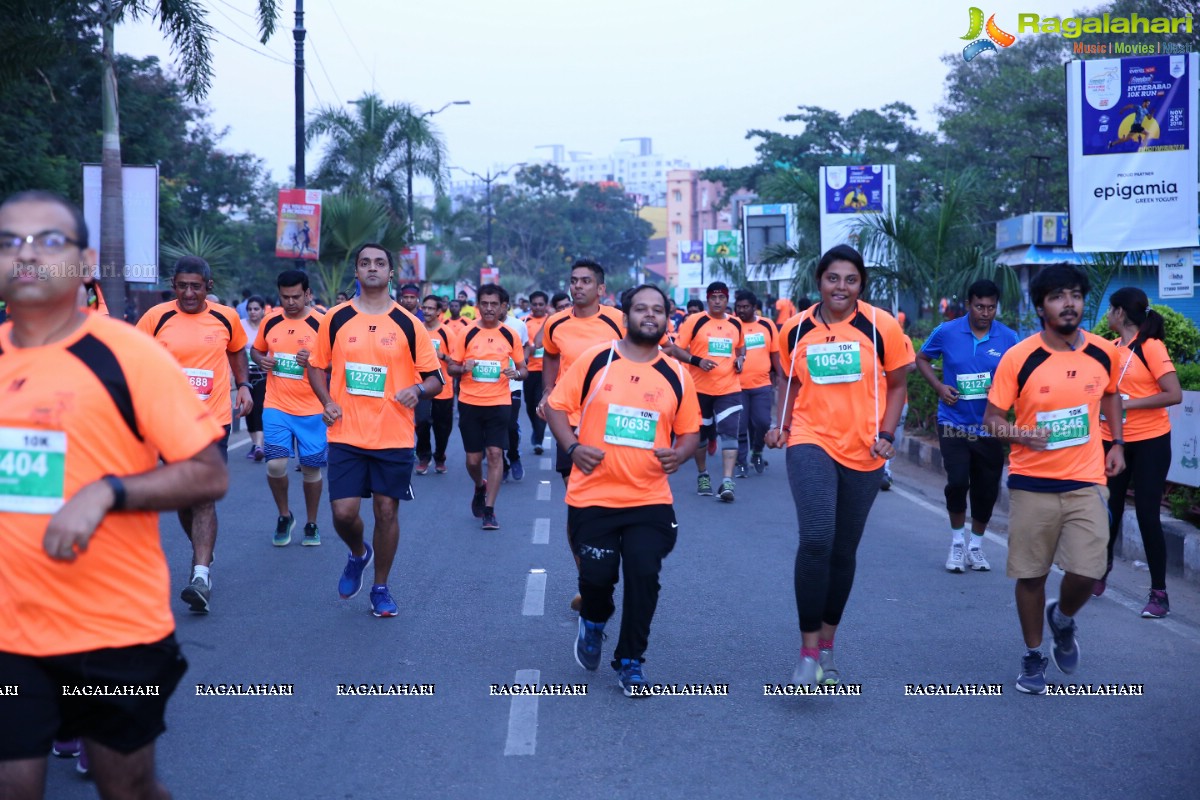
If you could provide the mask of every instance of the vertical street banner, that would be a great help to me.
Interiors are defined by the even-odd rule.
[[[124,273],[126,282],[153,283],[158,282],[159,228],[159,173],[157,165],[141,166],[123,165],[122,170],[122,193],[124,209],[125,260]],[[104,264],[100,244],[102,191],[101,186],[101,164],[83,164],[83,212],[89,231],[90,244],[97,253],[97,264]]]
[[[397,267],[397,281],[402,284],[423,282],[427,279],[426,272],[426,258],[427,246],[423,244],[400,249]]]
[[[847,244],[861,250],[856,233],[864,215],[893,214],[895,206],[895,165],[852,165],[821,167],[819,171],[820,191],[820,228],[822,253],[839,244]]]
[[[480,271],[480,285],[491,284],[499,284],[499,271],[498,267],[492,266],[483,266]]]
[[[706,283],[720,279],[722,273],[718,262],[726,261],[736,265],[740,264],[741,254],[741,232],[736,230],[705,230],[703,235],[704,257],[703,263],[704,269],[703,279]]]
[[[280,189],[278,197],[277,233],[275,256],[281,258],[317,260],[319,255],[319,238],[321,223],[321,191],[304,189]]]
[[[1168,248],[1192,248],[1198,245],[1197,213],[1197,53],[1076,61],[1067,63],[1068,147],[1070,222],[1073,249],[1077,252],[1113,252]]]
[[[704,286],[703,264],[704,260],[703,243],[699,241],[686,240],[678,242],[678,265],[677,286],[684,288],[695,288]]]

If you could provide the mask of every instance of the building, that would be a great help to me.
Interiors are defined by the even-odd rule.
[[[675,169],[668,172],[666,178],[667,231],[666,236],[666,275],[669,285],[676,285],[678,276],[679,242],[698,242],[702,239],[704,230],[731,230],[735,227],[736,208],[731,204],[717,210],[724,191],[722,184],[700,179],[700,170],[686,169]]]
[[[576,183],[595,183],[612,182],[619,183],[627,193],[642,196],[644,205],[662,207],[666,205],[666,177],[668,170],[689,167],[687,160],[654,153],[651,139],[646,136],[622,141],[634,141],[638,143],[637,153],[622,147],[607,156],[590,158],[586,151],[568,151],[562,144],[542,145],[538,149],[550,149],[552,154],[549,162],[560,168],[569,181]]]

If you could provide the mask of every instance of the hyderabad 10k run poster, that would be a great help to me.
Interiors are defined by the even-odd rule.
[[[1067,83],[1071,235],[1075,252],[1112,252],[1197,246],[1197,143],[1196,90],[1197,53],[1129,58],[1073,61],[1067,65]]]
[[[839,244],[849,244],[861,250],[858,241],[858,230],[863,215],[878,214],[892,214],[895,206],[895,165],[851,165],[847,166],[828,166],[819,168],[819,179],[822,189],[819,196],[820,214],[821,248],[823,252]],[[874,262],[870,254],[863,254],[869,263]]]
[[[321,191],[305,189],[279,189],[278,199],[276,256],[282,258],[318,260],[320,247],[319,238],[321,223]]]

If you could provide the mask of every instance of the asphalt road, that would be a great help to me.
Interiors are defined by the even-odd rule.
[[[573,660],[575,569],[564,540],[563,486],[547,460],[526,454],[526,480],[504,485],[497,508],[501,531],[484,533],[469,512],[470,487],[455,434],[448,476],[414,477],[417,499],[401,508],[401,543],[391,583],[400,616],[374,619],[366,595],[342,602],[335,587],[347,553],[333,531],[327,504],[321,508],[322,547],[300,547],[299,526],[289,548],[271,546],[274,517],[262,465],[244,460],[244,446],[231,452],[231,492],[221,504],[212,614],[195,617],[174,599],[180,641],[191,666],[168,708],[168,732],[158,740],[159,774],[176,798],[672,797],[983,798],[1043,796],[1195,798],[1200,779],[1199,603],[1194,589],[1172,582],[1173,615],[1165,622],[1139,619],[1149,574],[1120,565],[1109,592],[1079,614],[1082,662],[1075,676],[1048,675],[1078,684],[1142,684],[1143,696],[1027,697],[1013,688],[1023,651],[1001,537],[987,546],[994,571],[953,576],[942,569],[948,543],[939,483],[929,474],[899,466],[896,489],[877,498],[859,553],[857,580],[836,646],[844,683],[861,685],[860,696],[808,697],[764,696],[764,686],[788,681],[799,649],[792,583],[796,525],[781,452],[770,453],[767,475],[739,481],[737,501],[730,505],[694,495],[695,469],[689,465],[673,481],[680,528],[678,546],[666,562],[645,671],[650,682],[728,687],[728,695],[625,698],[607,665],[619,620],[614,617],[600,672],[584,672]],[[178,594],[186,578],[191,551],[173,515],[163,515],[162,531]],[[517,682],[587,686],[587,696],[491,696],[491,685]],[[196,684],[292,684],[293,696],[197,696]],[[905,696],[906,684],[999,684],[1002,694],[987,696]],[[65,763],[51,758],[48,798],[96,796]],[[338,696],[338,684],[434,685],[431,696]],[[290,473],[294,510],[301,507],[299,473]]]

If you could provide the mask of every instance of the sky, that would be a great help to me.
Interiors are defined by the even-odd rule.
[[[305,11],[307,78],[305,107],[341,106],[371,90],[390,102],[410,102],[427,111],[451,101],[470,100],[469,106],[453,106],[432,119],[445,137],[451,164],[475,171],[550,157],[539,145],[557,144],[598,157],[635,145],[620,139],[650,136],[656,153],[689,161],[693,167],[740,166],[754,162],[754,142],[744,138],[750,128],[799,133],[800,125],[780,120],[800,105],[818,105],[844,114],[901,100],[916,109],[919,126],[933,131],[947,71],[942,55],[960,57],[971,0],[815,2],[808,0],[610,0],[601,4],[558,0],[386,0],[306,0]],[[256,42],[253,0],[205,0],[210,22],[219,34],[213,44],[215,75],[206,103],[217,128],[229,128],[223,147],[263,157],[275,180],[286,183],[294,160],[294,0],[280,0],[285,11],[279,29],[265,47]],[[171,61],[169,44],[152,22],[121,25],[114,39],[119,52]],[[1075,5],[1061,0],[993,3],[983,10],[1012,34],[1018,11],[1068,16]],[[319,144],[306,155],[309,175],[319,158]]]

